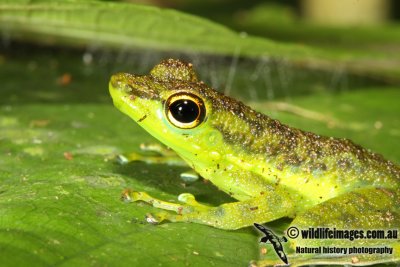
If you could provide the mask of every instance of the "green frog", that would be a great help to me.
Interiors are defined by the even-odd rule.
[[[237,201],[214,207],[196,201],[195,197],[187,192],[179,195],[177,204],[155,198],[144,192],[126,190],[122,197],[128,201],[144,201],[160,209],[159,213],[146,216],[149,223],[159,223],[163,221],[199,223],[222,229],[233,230],[259,223],[267,223],[284,217],[293,218],[289,229],[307,229],[311,227],[327,227],[339,229],[400,229],[400,167],[348,140],[322,136],[287,126],[209,87],[197,77],[192,64],[169,58],[155,66],[148,75],[141,76],[125,73],[116,74],[111,77],[109,88],[114,104],[119,110],[129,116],[148,132],[177,154],[166,154],[165,163],[178,163],[181,159],[203,178],[208,180]],[[294,250],[287,256],[290,265],[331,264],[365,265],[386,262],[400,262],[400,243],[398,239],[388,240],[361,239],[352,241],[333,239],[297,239],[290,240],[290,248]],[[376,247],[384,244],[393,248],[393,254],[359,254],[355,255],[321,253],[296,253],[295,247],[347,246]],[[278,265],[283,263],[278,259],[263,261],[259,265]],[[135,156],[126,156],[125,161],[136,160]],[[152,161],[163,162],[160,158]]]

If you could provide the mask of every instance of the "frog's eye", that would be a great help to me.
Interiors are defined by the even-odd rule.
[[[169,97],[169,98],[166,102],[166,114],[168,121],[176,127],[183,129],[189,129],[193,128],[197,126],[204,120],[205,116],[205,111],[204,102],[198,96],[191,94],[183,93],[179,93]]]

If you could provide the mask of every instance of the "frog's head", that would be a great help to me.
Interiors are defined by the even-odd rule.
[[[191,64],[185,63],[178,60],[168,59],[157,65],[151,70],[150,75],[141,76],[124,73],[115,74],[111,78],[109,89],[115,106],[134,120],[152,135],[184,157],[188,158],[200,152],[210,145],[203,142],[214,142],[214,147],[221,138],[220,134],[211,126],[210,117],[215,107],[215,101],[219,101],[223,95],[208,87],[198,79]]]

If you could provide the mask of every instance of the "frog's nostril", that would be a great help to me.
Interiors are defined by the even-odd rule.
[[[119,74],[112,75],[111,80],[110,78],[110,83],[113,88],[118,89],[122,89],[124,88],[123,84],[124,78],[124,74],[122,73],[117,73]]]

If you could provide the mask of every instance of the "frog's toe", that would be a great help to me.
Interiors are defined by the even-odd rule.
[[[128,163],[129,163],[129,159],[124,155],[120,154],[116,156],[116,162],[119,164],[124,165]]]
[[[178,196],[178,200],[183,203],[189,204],[193,203],[197,203],[197,201],[195,199],[194,195],[193,195],[189,193],[183,193]]]
[[[155,160],[151,157],[147,157],[134,152],[132,152],[128,154],[120,154],[116,156],[116,160],[118,164],[124,165],[130,163],[130,162],[141,161],[152,163],[154,160],[155,162],[158,160]]]
[[[211,207],[202,204],[196,201],[195,196],[189,193],[183,193],[179,195],[178,198],[179,201],[188,205],[195,208],[197,210],[209,209]]]
[[[151,224],[159,224],[164,221],[167,220],[169,220],[171,216],[172,215],[167,212],[158,212],[155,214],[147,213],[145,217],[146,221]]]
[[[151,223],[149,224],[153,224],[155,225],[160,223],[160,219],[159,221],[156,217],[149,213],[147,213],[145,217],[146,222]]]
[[[135,191],[131,189],[126,189],[122,192],[121,196],[121,200],[125,202],[133,202],[141,200],[146,202],[151,203],[151,197],[147,194],[148,193]]]
[[[131,196],[132,190],[130,189],[126,189],[122,192],[121,196],[121,200],[125,202],[132,202],[132,200]]]

